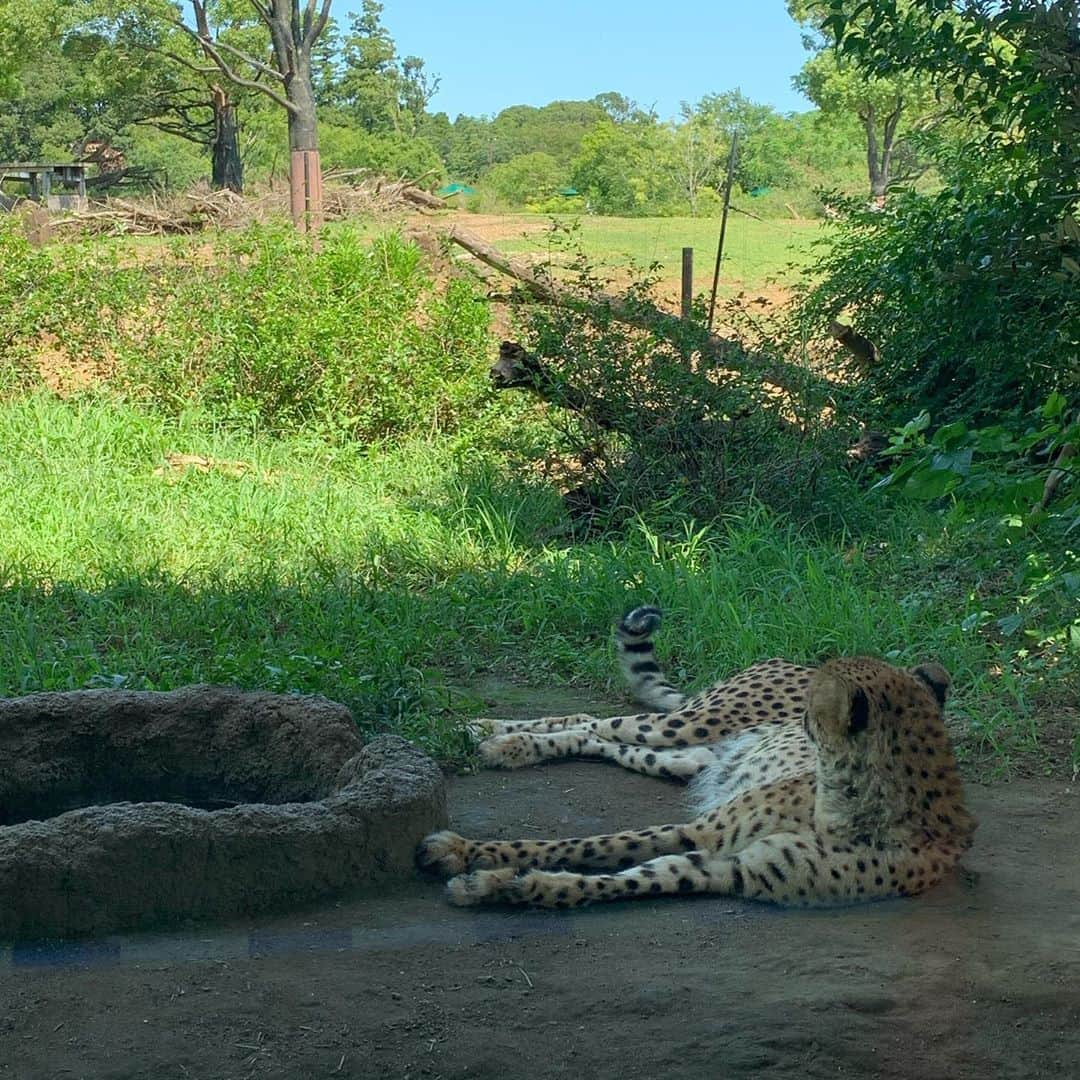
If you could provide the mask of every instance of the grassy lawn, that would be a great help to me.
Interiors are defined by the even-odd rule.
[[[599,271],[610,271],[619,283],[627,281],[630,267],[646,268],[658,263],[662,291],[667,301],[677,303],[681,277],[681,250],[685,245],[695,249],[695,294],[710,291],[720,227],[719,218],[620,218],[583,215],[558,219],[561,226],[576,229],[581,250]],[[820,221],[758,220],[732,213],[728,223],[718,295],[729,297],[743,290],[762,291],[775,297],[809,263],[814,243],[824,237],[827,226]],[[529,214],[480,215],[459,213],[452,219],[466,229],[476,231],[507,253],[549,253],[557,266],[566,262],[566,233],[552,231],[552,216]],[[110,244],[116,248],[121,266],[169,263],[174,240],[158,237],[95,238],[89,246],[98,252]],[[383,226],[351,218],[347,227],[354,232],[374,238]],[[58,257],[63,249],[55,246],[44,250]],[[331,223],[329,233],[340,228],[340,223]],[[207,252],[213,236],[207,235]]]
[[[659,262],[665,290],[677,289],[681,273],[681,248],[695,248],[695,293],[710,290],[720,226],[719,218],[615,218],[584,216],[563,223],[579,222],[579,240],[585,254],[599,266],[618,270],[633,263],[643,267]],[[812,244],[823,236],[824,226],[818,221],[758,220],[734,213],[729,217],[721,275],[721,295],[730,296],[742,289],[759,290],[773,280],[788,281],[809,262]],[[549,228],[551,219],[535,215],[509,215],[493,229],[486,217],[484,233],[507,252],[540,252],[552,250],[553,234]],[[462,225],[469,227],[469,215],[462,215]]]
[[[1031,749],[1037,730],[992,640],[962,630],[963,619],[979,604],[976,566],[940,574],[941,556],[908,517],[884,516],[865,537],[814,536],[755,511],[665,536],[641,524],[621,538],[566,546],[537,540],[563,513],[551,490],[511,482],[494,463],[445,441],[416,441],[390,452],[333,449],[311,438],[269,439],[224,433],[199,414],[172,422],[133,407],[100,400],[65,403],[41,394],[0,404],[0,694],[97,686],[168,688],[199,680],[324,694],[352,706],[364,730],[400,730],[446,758],[464,752],[461,724],[479,705],[449,688],[491,671],[527,682],[578,682],[616,697],[609,633],[613,618],[635,602],[657,601],[669,612],[662,648],[671,672],[684,685],[701,685],[770,654],[807,662],[830,653],[869,651],[909,662],[935,656],[953,670],[957,689],[955,712],[968,745]],[[200,471],[162,468],[169,450],[241,464]]]

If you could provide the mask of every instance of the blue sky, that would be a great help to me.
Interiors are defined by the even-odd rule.
[[[430,108],[450,114],[493,114],[512,104],[541,105],[556,99],[587,99],[602,91],[616,90],[646,106],[653,105],[663,119],[676,115],[681,101],[696,101],[705,94],[738,88],[751,98],[789,112],[811,107],[789,82],[805,60],[799,29],[787,14],[783,0],[713,0],[709,3],[662,4],[654,0],[544,0],[384,0],[383,20],[402,55],[420,55],[442,84]],[[333,13],[345,30],[350,12],[360,8],[360,0],[334,0]]]

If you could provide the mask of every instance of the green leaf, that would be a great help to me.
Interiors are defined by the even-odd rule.
[[[973,449],[969,447],[957,450],[934,454],[930,468],[935,471],[943,471],[959,476],[967,476],[970,470],[973,454]]]
[[[1058,392],[1054,391],[1043,406],[1041,412],[1043,417],[1047,419],[1055,419],[1060,417],[1063,413],[1068,403],[1066,398]]]
[[[948,450],[958,446],[968,432],[967,424],[962,421],[958,421],[943,426],[933,435],[932,444],[942,450]]]
[[[903,491],[915,498],[931,501],[941,497],[950,491],[959,482],[959,477],[951,471],[931,468],[925,468],[912,474],[905,485]]]

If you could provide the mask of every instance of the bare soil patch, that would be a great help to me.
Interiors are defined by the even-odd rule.
[[[1066,781],[1027,780],[969,790],[980,827],[962,876],[922,898],[827,911],[790,912],[714,898],[630,902],[567,913],[455,910],[443,904],[440,885],[419,880],[390,892],[366,893],[292,917],[166,934],[120,936],[54,949],[38,946],[0,952],[0,1077],[174,1078],[321,1077],[767,1077],[876,1077],[909,1080],[1004,1080],[1073,1075],[1080,1050],[1080,792]],[[503,836],[566,835],[679,818],[680,789],[599,764],[573,763],[512,773],[482,773],[453,780],[450,795],[450,824],[464,832]],[[571,695],[551,694],[546,712],[590,706]],[[526,715],[537,707],[524,697],[503,700],[506,714]]]

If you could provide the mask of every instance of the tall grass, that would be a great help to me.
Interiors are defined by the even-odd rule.
[[[1022,687],[1009,683],[993,642],[961,628],[979,599],[963,576],[935,584],[911,521],[881,521],[872,536],[815,536],[752,508],[706,528],[638,522],[617,539],[560,547],[536,539],[561,521],[562,507],[550,490],[510,480],[494,460],[463,442],[421,439],[374,451],[300,437],[271,439],[218,427],[206,413],[186,412],[173,419],[104,398],[64,402],[36,393],[0,406],[0,694],[109,685],[163,689],[199,680],[324,694],[352,706],[363,729],[401,730],[445,757],[460,753],[466,708],[453,691],[481,671],[498,670],[529,680],[584,682],[613,695],[610,622],[632,603],[659,602],[669,614],[662,647],[673,675],[693,687],[770,654],[808,661],[833,652],[871,652],[910,661],[934,655],[954,671],[961,710],[983,735],[1008,745],[1013,714]],[[205,456],[220,464],[205,471],[166,467],[168,451]]]

